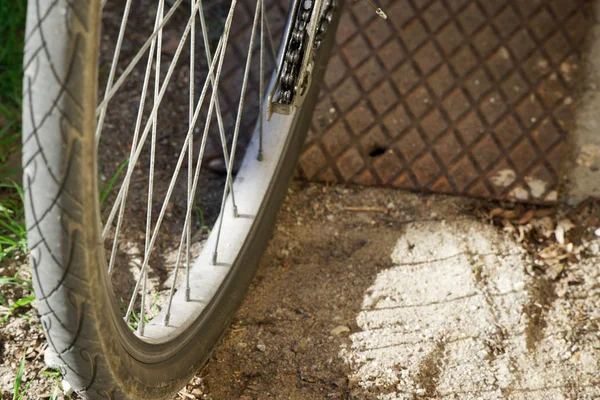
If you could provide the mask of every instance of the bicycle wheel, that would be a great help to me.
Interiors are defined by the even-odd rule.
[[[135,399],[164,399],[183,386],[205,363],[244,296],[265,247],[304,139],[332,43],[341,4],[330,1],[296,2],[286,7],[257,0],[206,3],[156,0],[76,1],[29,1],[25,57],[23,132],[23,159],[27,225],[34,286],[43,329],[63,373],[76,392],[87,398]]]

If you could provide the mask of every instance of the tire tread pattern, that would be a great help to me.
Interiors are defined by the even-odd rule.
[[[78,90],[89,85],[88,77],[91,71],[84,61],[96,36],[90,29],[98,29],[99,2],[95,0],[30,0],[28,7],[24,64],[23,103],[23,153],[25,206],[33,281],[41,321],[51,351],[55,354],[61,372],[77,393],[88,399],[123,399],[127,397],[120,390],[105,360],[95,311],[89,306],[91,293],[89,285],[93,284],[89,270],[88,238],[83,227],[86,204],[83,171],[82,165],[88,157],[90,134],[86,129],[85,102],[86,90]]]

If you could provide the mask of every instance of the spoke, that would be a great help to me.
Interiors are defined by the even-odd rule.
[[[178,272],[181,259],[182,250],[184,242],[185,233],[189,227],[190,223],[190,219],[186,219],[184,223],[184,229],[180,240],[178,253],[177,255],[175,269],[171,286],[164,319],[163,322],[164,326],[167,326],[169,322],[173,296],[174,296]],[[202,164],[203,155],[205,150],[206,140],[208,136],[208,128],[212,119],[214,100],[215,97],[212,95],[207,118],[207,123],[202,138],[200,153],[199,153],[192,184],[191,192],[195,193],[197,187],[197,183]],[[188,198],[187,212],[190,213],[193,206],[193,199]],[[189,276],[185,278],[188,279],[186,289],[186,301],[189,301]]]
[[[152,219],[153,190],[154,182],[155,159],[157,130],[157,114],[155,114],[152,120],[152,128],[151,145],[150,164],[148,190],[147,213],[145,235],[145,243],[144,252],[147,253],[149,249],[149,243],[151,231]],[[156,57],[154,83],[154,101],[156,102],[159,92],[162,42],[162,28],[160,28],[157,38]],[[142,272],[142,294],[140,320],[138,327],[138,332],[140,336],[144,336],[146,295],[147,277],[147,269]],[[160,24],[164,13],[164,0],[159,0],[157,15],[157,23]]]
[[[147,63],[138,111],[134,131],[129,159],[133,157],[138,141],[139,134],[141,127],[145,103],[147,95],[147,90],[151,73],[154,51],[156,44],[155,40],[151,45],[150,52]],[[118,241],[124,215],[125,208],[129,187],[130,186],[126,184],[123,200],[120,205],[118,218],[114,236],[108,271],[109,275],[110,275],[113,269],[116,258]],[[155,27],[160,23],[158,12],[155,22]],[[133,169],[131,164],[128,164],[128,170]],[[144,143],[139,143],[140,147],[142,147]]]
[[[119,60],[122,43],[127,24],[129,14],[131,5],[131,0],[127,0],[124,10],[122,19],[114,52],[111,66],[107,83],[105,90],[105,98],[106,98],[111,89],[113,84],[118,62]],[[97,141],[99,137],[103,126],[106,113],[106,108],[103,108],[100,113],[100,115],[97,123],[96,136]]]
[[[189,33],[190,27],[189,20],[180,42],[161,86],[159,96],[154,105],[141,137],[140,143],[144,144],[153,121],[157,113],[171,78],[177,62],[181,54],[185,42]],[[112,208],[102,233],[102,240],[105,241],[117,211],[123,199],[125,188],[129,183],[134,168],[137,162],[143,146],[138,146],[133,157],[129,162],[131,169],[128,168],[127,172],[124,178],[123,183],[118,193],[115,203]],[[218,54],[223,46],[223,41],[220,40],[216,51]],[[210,69],[211,73],[216,63],[212,63]],[[206,80],[204,89],[207,89],[208,80]]]
[[[149,248],[144,257],[144,261],[141,268],[141,274],[143,274],[147,267],[151,253],[159,231],[180,170],[186,151],[182,151],[179,156],[175,171],[170,183],[149,244]],[[213,73],[217,58],[219,61],[215,80],[217,84],[222,70],[222,65],[228,42],[228,37],[237,0],[233,0],[230,9],[225,25],[224,32],[215,53],[215,58],[211,64],[209,71],[209,76]],[[192,134],[208,89],[209,79],[206,79],[204,83],[200,98],[196,106],[193,118],[192,124],[189,128],[182,149],[186,148]],[[138,278],[129,304],[125,318],[129,318],[139,290],[140,280]],[[138,147],[134,162],[136,162],[142,147]],[[211,103],[213,103],[215,98],[216,90],[212,90]],[[178,49],[179,51],[184,41],[183,38]],[[188,209],[193,205],[188,202]],[[194,16],[196,11],[193,12],[192,16]],[[186,227],[184,225],[184,233]],[[196,6],[197,9],[199,1]]]
[[[220,106],[220,101],[217,92],[216,97],[216,111],[217,121],[225,164],[227,166],[229,163],[229,157],[224,127]],[[208,32],[206,26],[206,22],[204,16],[202,4],[200,4],[198,11],[201,27],[207,63],[210,65],[212,61]],[[234,215],[237,215],[237,207],[234,194],[232,182],[229,182],[229,193],[231,193]],[[213,86],[213,90],[217,91],[214,81],[214,76],[210,75],[211,82]]]
[[[160,31],[169,20],[183,0],[176,0],[162,20],[162,22],[158,27],[146,41],[142,47],[128,65],[117,81],[106,94],[104,98],[96,108],[96,115],[100,116],[107,106],[109,102],[121,86],[143,56]],[[101,133],[101,129],[97,129],[96,134],[96,141]],[[188,20],[188,27],[190,22]]]
[[[264,6],[264,2],[260,0],[261,4],[261,8],[260,15],[261,13],[260,28],[260,45],[259,68],[259,114],[258,118],[259,128],[259,144],[257,156],[257,161],[262,161],[263,157],[263,113],[264,91],[264,25],[265,19]]]
[[[236,150],[244,103],[247,85],[252,59],[252,53],[258,20],[260,5],[261,7],[262,0],[257,0],[256,10],[255,11],[253,24],[246,62],[243,81],[240,96],[240,102],[238,108],[231,153],[231,156],[227,170],[226,184],[221,202],[219,224],[216,238],[214,251],[212,259],[213,265],[217,265],[218,247],[222,227],[223,215],[225,204],[228,184],[232,178],[233,162],[234,164]]]
[[[190,86],[189,95],[189,124],[191,128],[193,118],[194,108],[195,55],[195,16],[194,3],[190,2],[192,20],[190,38],[190,55],[189,82]],[[190,298],[189,274],[190,262],[191,228],[190,218],[192,210],[188,208],[186,215],[186,220],[185,225],[187,225],[186,234],[186,241],[185,245],[186,249],[186,285],[185,296],[187,302]],[[193,202],[192,190],[192,184],[193,146],[193,135],[191,135],[188,147],[188,165],[187,167],[188,177],[187,186],[188,194],[187,203]],[[207,125],[209,125],[210,115],[207,119]],[[198,4],[201,0],[197,0]]]
[[[196,165],[191,191],[192,194],[195,194],[197,187],[197,183],[202,165],[202,161],[205,149],[206,142],[208,135],[216,102],[217,94],[216,86],[212,94],[204,130],[202,137],[201,146]],[[167,326],[169,322],[173,296],[175,292],[175,288],[182,252],[184,235],[182,232],[175,268],[174,274],[169,294],[163,325]],[[193,206],[193,196],[188,199],[187,212],[190,214]],[[184,231],[185,233],[191,221],[187,219],[184,224]],[[225,53],[223,51],[220,56],[219,65],[222,65]],[[186,301],[189,301],[189,286],[186,289]],[[217,73],[216,83],[218,86],[219,71]]]
[[[277,55],[277,51],[274,44],[273,36],[272,36],[270,27],[268,17],[266,14],[264,18],[265,26],[269,38],[269,42],[271,51],[271,55],[272,57],[274,62],[277,63],[277,59],[278,59]],[[264,9],[264,4],[263,7]]]

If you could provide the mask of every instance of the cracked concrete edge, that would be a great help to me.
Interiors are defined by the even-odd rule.
[[[590,197],[600,198],[600,23],[597,19],[589,30],[583,64],[583,73],[581,79],[580,97],[575,112],[575,125],[573,133],[569,137],[568,153],[565,158],[563,179],[564,185],[562,200],[569,204],[576,204]],[[594,4],[594,15],[600,15],[600,0]]]

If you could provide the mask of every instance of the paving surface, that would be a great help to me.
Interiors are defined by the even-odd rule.
[[[178,398],[186,398],[186,394],[208,399],[379,399],[450,398],[473,399],[592,399],[600,397],[600,301],[598,260],[600,253],[600,240],[587,233],[572,243],[574,229],[564,238],[565,245],[582,256],[565,264],[556,277],[542,271],[522,243],[484,219],[476,218],[477,201],[446,197],[409,194],[394,190],[371,188],[365,189],[311,185],[293,185],[280,216],[276,231],[245,301],[207,368],[185,388]]]
[[[390,186],[422,191],[465,194],[471,196],[551,202],[556,200],[564,158],[569,149],[567,135],[573,131],[574,109],[577,99],[576,90],[586,34],[592,23],[593,1],[552,0],[510,1],[478,0],[386,0],[380,3],[389,17],[387,21],[378,18],[366,1],[346,5],[337,36],[338,49],[331,61],[310,137],[301,160],[301,175],[304,179]]]

